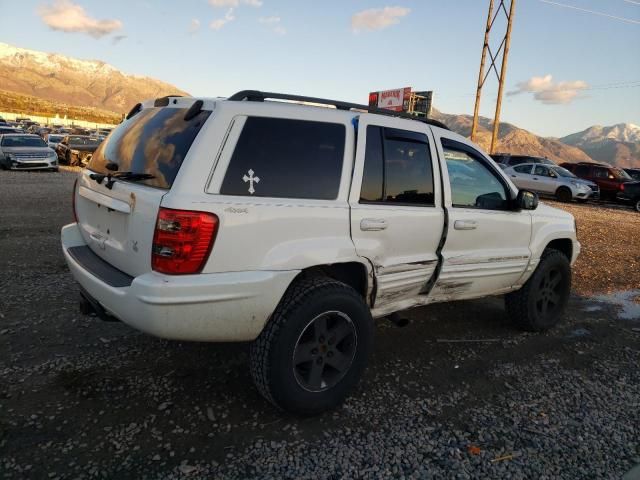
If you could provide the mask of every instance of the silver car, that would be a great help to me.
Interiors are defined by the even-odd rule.
[[[56,152],[52,150],[42,138],[37,135],[31,134],[6,134],[0,136],[0,168],[4,169],[27,170],[47,170],[58,171],[58,161]]]
[[[518,188],[530,190],[535,192],[542,196],[552,196],[563,202],[574,200],[585,202],[590,199],[599,198],[599,188],[594,182],[576,177],[573,173],[557,165],[526,163],[506,168],[505,171]]]

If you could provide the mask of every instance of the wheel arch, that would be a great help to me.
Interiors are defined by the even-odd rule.
[[[551,249],[557,250],[564,254],[571,263],[573,256],[573,241],[568,238],[558,238],[551,241],[545,246],[544,251]]]
[[[304,269],[292,280],[291,284],[302,278],[313,276],[324,276],[346,284],[351,287],[366,300],[369,298],[372,286],[370,270],[369,266],[363,262],[355,261],[344,262],[328,264],[321,264],[308,267]]]

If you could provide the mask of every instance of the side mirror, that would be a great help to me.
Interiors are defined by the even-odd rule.
[[[538,195],[536,193],[526,190],[519,190],[518,194],[515,202],[518,209],[525,210],[534,210],[538,207],[539,201]]]

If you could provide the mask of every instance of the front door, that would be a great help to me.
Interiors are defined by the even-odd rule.
[[[529,248],[532,219],[528,211],[513,211],[511,207],[515,192],[502,175],[472,144],[438,137],[437,141],[440,152],[448,167],[444,173],[445,189],[451,190],[447,206],[449,219],[446,242],[442,251],[443,263],[441,273],[430,296],[433,301],[479,297],[511,290],[518,282],[528,264],[531,253]]]
[[[431,131],[426,125],[416,122],[390,118],[377,118],[370,123],[366,115],[359,121],[357,148],[352,189],[350,195],[351,219],[351,234],[357,253],[368,260],[375,274],[376,288],[373,315],[378,316],[427,302],[427,289],[437,267],[437,252],[444,226],[439,167]]]

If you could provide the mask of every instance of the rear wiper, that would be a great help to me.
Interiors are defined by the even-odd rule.
[[[135,181],[145,180],[155,178],[155,175],[150,174],[146,173],[141,173],[129,171],[124,172],[118,172],[111,174],[111,173],[106,175],[102,174],[97,174],[93,173],[88,176],[99,184],[101,184],[106,178],[105,188],[112,189],[116,179],[120,179],[124,180]]]
[[[123,172],[117,172],[110,175],[112,177],[120,179],[133,180],[131,181],[151,179],[156,178],[154,175],[147,173],[143,173],[128,171]]]

